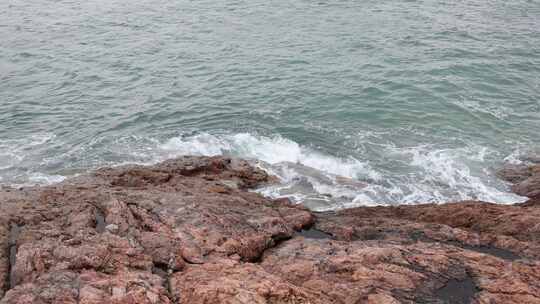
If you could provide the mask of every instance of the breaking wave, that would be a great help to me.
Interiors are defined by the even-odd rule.
[[[412,147],[379,146],[376,155],[358,152],[355,156],[339,157],[326,154],[281,136],[260,136],[247,133],[233,134],[201,134],[178,136],[162,139],[133,136],[108,141],[104,138],[72,149],[62,154],[45,158],[42,154],[52,154],[43,150],[48,146],[59,144],[53,135],[35,136],[31,138],[1,142],[0,165],[0,183],[10,183],[14,185],[50,184],[60,182],[68,176],[100,167],[130,163],[149,164],[184,155],[224,155],[245,158],[279,178],[280,183],[255,190],[270,197],[288,197],[316,211],[331,210],[359,206],[434,203],[472,199],[503,203],[515,203],[525,200],[510,192],[507,185],[495,177],[489,165],[493,159],[497,159],[499,155],[485,147],[476,146],[448,149],[441,149],[428,145]],[[510,154],[505,161],[514,163],[519,156]]]
[[[280,136],[268,137],[257,137],[247,133],[218,136],[207,134],[202,134],[185,138],[179,137],[175,137],[160,146],[161,149],[172,152],[171,156],[184,155],[205,155],[209,156],[222,155],[230,155],[257,160],[274,165],[281,163],[290,163],[301,164],[324,172],[351,178],[359,178],[366,172],[371,178],[380,178],[377,172],[371,169],[364,163],[352,157],[346,159],[342,159],[320,153],[306,148],[293,141]]]
[[[257,190],[266,195],[273,197],[289,197],[319,211],[365,205],[377,205],[435,203],[472,199],[503,203],[516,203],[525,199],[510,192],[507,185],[497,179],[491,171],[486,169],[485,156],[491,153],[486,147],[473,147],[458,149],[437,149],[427,146],[404,148],[386,147],[380,154],[381,159],[396,163],[399,171],[384,166],[384,162],[372,160],[364,160],[353,157],[340,158],[320,153],[281,136],[265,137],[243,133],[231,135],[220,135],[202,134],[191,136],[172,138],[160,145],[160,149],[167,152],[169,157],[184,155],[228,155],[251,159],[270,173],[279,177],[282,183]]]

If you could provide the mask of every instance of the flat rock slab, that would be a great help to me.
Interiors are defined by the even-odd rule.
[[[0,245],[0,272],[5,276],[0,282],[1,303],[307,303],[540,303],[540,209],[537,204],[506,206],[473,201],[452,204],[361,208],[316,214],[285,199],[271,200],[247,190],[275,180],[242,160],[220,157],[183,157],[152,166],[128,166],[102,169],[52,186],[0,190]]]

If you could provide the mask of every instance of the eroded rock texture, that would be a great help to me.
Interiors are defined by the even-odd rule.
[[[465,202],[442,205],[358,208],[328,213],[314,214],[285,200],[269,200],[245,189],[272,181],[267,174],[244,161],[220,157],[184,157],[149,167],[133,166],[104,169],[50,187],[19,189],[3,188],[0,192],[0,243],[1,303],[364,303],[540,303],[540,205],[534,204],[508,206],[477,202]]]

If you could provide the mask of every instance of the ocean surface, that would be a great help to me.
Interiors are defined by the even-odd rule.
[[[405,1],[401,0],[277,0],[273,1],[167,0],[85,0],[4,0],[0,2],[0,185],[48,184],[104,166],[132,163],[151,163],[185,154],[214,155],[223,154],[247,158],[281,178],[281,184],[257,190],[271,196],[288,196],[318,211],[363,205],[409,204],[477,199],[512,204],[524,199],[509,192],[509,186],[496,178],[494,171],[506,162],[519,162],[522,155],[540,148],[540,0]]]

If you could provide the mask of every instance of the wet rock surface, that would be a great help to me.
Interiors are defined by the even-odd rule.
[[[273,181],[265,172],[252,167],[245,161],[221,157],[184,157],[152,166],[129,166],[104,169],[48,187],[0,190],[0,245],[0,272],[5,276],[0,285],[1,303],[322,303],[540,303],[540,204],[500,205],[472,201],[441,205],[425,205],[390,207],[367,207],[324,213],[314,213],[285,199],[271,200],[246,190]]]
[[[508,165],[501,169],[498,174],[501,178],[513,184],[512,190],[517,194],[531,198],[540,197],[540,163],[536,162],[540,160],[538,155],[530,155],[528,159],[530,164]]]

